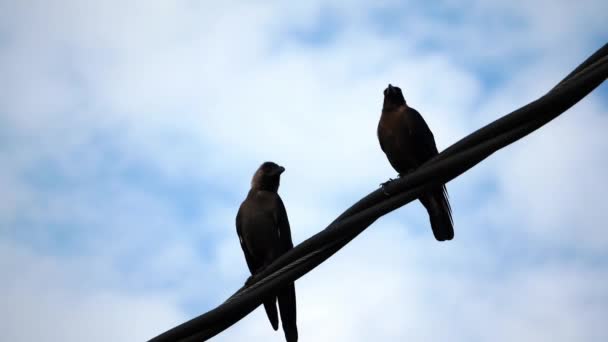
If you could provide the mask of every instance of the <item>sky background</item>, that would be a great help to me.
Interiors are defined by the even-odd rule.
[[[395,174],[380,149],[375,132],[387,83],[402,87],[407,103],[420,111],[432,129],[440,151],[485,124],[541,96],[608,39],[608,2],[603,0],[415,1],[66,1],[0,1],[0,314],[0,330],[5,341],[144,341],[219,304],[243,284],[249,273],[235,232],[234,218],[256,168],[267,159],[285,166],[280,192],[287,208],[296,245],[324,227],[346,208]],[[564,115],[523,140],[500,151],[448,185],[455,224],[455,240],[443,244],[434,240],[424,208],[417,201],[380,219],[346,248],[296,283],[300,341],[608,341],[608,203],[604,197],[608,190],[608,86],[604,84]],[[262,309],[257,310],[217,337],[217,341],[284,341],[282,332],[273,332]]]

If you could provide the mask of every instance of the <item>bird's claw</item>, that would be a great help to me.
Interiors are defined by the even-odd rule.
[[[246,286],[249,286],[253,284],[254,282],[254,276],[255,276],[262,272],[266,269],[266,266],[262,266],[264,267],[259,268],[250,276],[248,278],[245,283]]]
[[[393,181],[392,177],[391,179],[390,177],[389,180],[385,182],[381,183],[380,182],[380,186],[382,190],[382,191],[386,196],[390,196],[390,193],[387,192],[385,188],[387,184]]]

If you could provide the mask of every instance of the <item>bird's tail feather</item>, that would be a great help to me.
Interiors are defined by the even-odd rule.
[[[452,240],[454,236],[453,220],[451,214],[451,208],[448,200],[447,191],[444,185],[440,191],[435,191],[430,194],[427,194],[419,198],[428,211],[432,230],[435,237],[438,241]]]
[[[444,212],[439,212],[441,213],[436,213],[430,214],[430,219],[432,230],[436,240],[441,241],[452,240],[454,236],[454,232],[452,224],[448,214]]]
[[[264,300],[264,307],[269,320],[272,326],[275,331],[278,330],[278,315],[276,303],[276,297],[272,295],[272,298]]]
[[[279,293],[278,297],[278,301],[279,305],[282,324],[285,336],[287,342],[297,342],[298,338],[298,333],[296,319],[296,302],[295,287],[293,283],[286,287]]]

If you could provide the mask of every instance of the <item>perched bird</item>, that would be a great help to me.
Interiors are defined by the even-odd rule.
[[[377,133],[381,148],[384,152],[393,168],[402,176],[414,170],[433,157],[438,154],[433,134],[420,114],[414,109],[407,105],[400,88],[389,85],[384,91],[384,102],[380,120],[377,129]],[[439,241],[451,240],[454,235],[453,224],[450,205],[448,200],[446,186],[432,189],[419,197],[419,199],[428,212],[434,237]]]
[[[249,269],[252,275],[262,270],[280,256],[289,250],[293,248],[289,222],[285,207],[277,192],[279,187],[280,176],[286,169],[272,162],[265,162],[256,171],[251,182],[251,188],[246,198],[242,203],[236,217],[236,228],[240,243]],[[274,330],[278,330],[278,319],[276,303],[278,298],[281,320],[287,342],[295,342],[298,338],[298,334],[296,322],[296,302],[295,287],[292,283],[275,293],[264,300],[264,306],[268,317]]]

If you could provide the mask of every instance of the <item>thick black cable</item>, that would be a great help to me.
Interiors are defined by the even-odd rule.
[[[253,278],[254,283],[246,288],[242,288],[223,304],[204,314],[153,338],[150,342],[165,341],[191,341],[208,339],[227,328],[256,308],[261,303],[260,298],[284,284],[294,281],[315,267],[335,253],[358,235],[379,217],[416,199],[426,188],[448,182],[469,169],[501,148],[518,140],[552,120],[572,106],[604,81],[608,75],[608,45],[604,45],[543,97],[499,119],[464,138],[412,173],[386,185],[385,190],[394,195],[388,197],[380,190],[376,190],[349,208],[324,230],[303,242],[268,266],[265,270]]]

